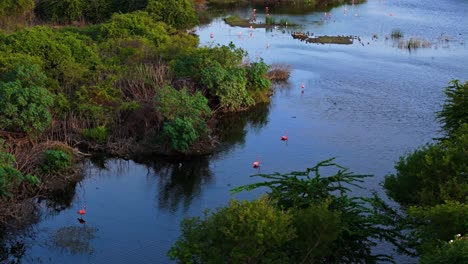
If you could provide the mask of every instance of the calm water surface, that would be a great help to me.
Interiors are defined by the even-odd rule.
[[[331,10],[333,19],[324,22],[322,12],[293,15],[282,14],[279,10],[269,9],[277,17],[287,17],[293,22],[303,25],[299,30],[321,35],[358,35],[364,45],[356,41],[353,45],[325,45],[309,44],[292,39],[289,33],[292,29],[252,29],[229,27],[220,19],[197,29],[202,46],[233,43],[249,52],[251,61],[262,57],[268,63],[282,63],[292,66],[292,73],[289,83],[276,88],[270,105],[258,107],[250,113],[236,116],[226,122],[222,146],[215,154],[183,161],[169,161],[156,158],[129,161],[117,159],[87,161],[85,179],[77,185],[71,205],[62,210],[53,210],[44,206],[39,223],[31,227],[26,237],[17,238],[27,246],[22,263],[170,263],[165,254],[179,234],[179,222],[185,216],[201,215],[204,209],[222,206],[231,198],[229,189],[255,181],[248,176],[257,172],[249,166],[260,154],[262,161],[262,173],[285,172],[305,169],[324,159],[335,156],[337,162],[355,172],[376,175],[364,183],[368,190],[355,191],[359,195],[366,195],[371,188],[383,194],[380,184],[386,174],[394,172],[393,166],[398,157],[431,140],[438,135],[438,125],[434,116],[444,99],[442,88],[453,78],[468,80],[468,1],[403,0],[387,1],[369,0],[366,4],[346,7],[346,16],[343,6]],[[410,51],[398,48],[392,40],[384,40],[396,28],[400,29],[406,38],[415,37],[424,38],[432,43],[432,47]],[[86,225],[79,225],[76,213],[83,203],[87,205]],[[257,196],[259,192],[241,194],[236,197],[250,199]],[[397,255],[398,263],[410,263],[415,261]],[[286,143],[278,139],[288,130],[290,140]],[[390,249],[384,245],[375,250],[390,253]],[[257,19],[262,20],[264,15],[257,10]],[[306,86],[301,94],[301,82]],[[248,15],[246,11],[240,10],[240,14]],[[375,33],[377,40],[371,38]]]

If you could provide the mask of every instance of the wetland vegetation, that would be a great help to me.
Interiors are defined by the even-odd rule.
[[[154,154],[176,157],[177,162],[165,167],[160,161],[147,165],[162,174],[160,207],[175,213],[181,200],[187,208],[204,182],[215,181],[208,155],[220,147],[246,143],[246,126],[257,133],[270,119],[269,102],[276,82],[286,83],[295,67],[287,64],[267,64],[263,59],[251,60],[246,50],[233,44],[202,46],[192,30],[204,16],[208,6],[230,6],[269,7],[273,14],[278,6],[324,11],[341,4],[358,4],[366,1],[328,1],[316,0],[308,1],[155,0],[122,1],[118,0],[15,1],[7,0],[0,4],[0,169],[0,239],[11,230],[24,228],[40,221],[40,208],[44,203],[56,213],[71,208],[78,183],[85,178],[84,164],[92,152],[137,160]],[[468,208],[466,198],[468,194],[468,81],[451,80],[445,89],[445,101],[437,115],[443,136],[400,157],[393,173],[387,173],[382,184],[386,194],[398,204],[390,207],[383,193],[377,193],[365,186],[371,175],[353,173],[329,159],[301,171],[271,173],[258,171],[254,182],[242,181],[241,187],[227,185],[233,194],[267,190],[247,201],[232,199],[228,204],[182,220],[179,233],[167,254],[173,260],[183,263],[376,263],[396,261],[393,255],[374,251],[382,241],[396,248],[400,253],[419,258],[419,263],[466,263],[468,248],[467,230]],[[90,241],[99,237],[99,229],[91,225],[61,227],[51,233],[49,244],[73,255],[91,255],[95,252]],[[351,45],[356,38],[364,47],[364,37],[301,33],[294,32],[291,37],[312,43]],[[266,16],[264,25],[234,15],[224,18],[228,25],[246,27],[294,26],[288,17]],[[414,37],[396,28],[390,35],[400,49],[431,48],[432,41]],[[4,244],[0,242],[0,262],[20,262],[27,250],[22,243]],[[119,197],[125,200],[133,193],[120,183]],[[287,125],[295,117],[288,114],[282,121]],[[305,121],[296,127],[303,133],[307,130]],[[294,51],[303,62],[302,47]],[[336,91],[336,82],[326,86],[331,91]],[[368,195],[356,195],[353,190],[364,190]],[[294,169],[284,161],[285,171]],[[238,174],[238,168],[234,166],[229,173]],[[343,106],[333,101],[332,109]],[[178,158],[189,159],[194,163],[182,162]],[[94,192],[108,186],[93,187]],[[217,178],[218,189],[224,182]],[[376,32],[371,40],[379,39]],[[323,60],[323,67],[331,67]],[[448,42],[448,36],[439,41]]]

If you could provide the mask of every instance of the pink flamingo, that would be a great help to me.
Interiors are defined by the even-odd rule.
[[[252,168],[259,168],[260,166],[260,156],[258,156],[257,159],[257,161],[253,162],[252,166],[254,167]]]
[[[288,139],[288,133],[286,130],[286,134],[282,136],[281,137],[282,142],[283,141],[287,141]]]
[[[85,211],[86,207],[84,204],[82,207],[78,212],[78,213],[82,218],[86,213],[86,209]]]

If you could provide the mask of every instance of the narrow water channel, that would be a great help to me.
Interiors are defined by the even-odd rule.
[[[251,61],[261,57],[268,63],[290,64],[293,72],[288,83],[276,87],[270,104],[256,107],[253,111],[232,117],[224,123],[223,142],[217,152],[209,156],[174,161],[152,157],[134,161],[118,159],[91,159],[86,162],[86,178],[76,186],[70,203],[56,211],[44,204],[40,221],[15,239],[24,244],[23,263],[170,263],[165,254],[179,234],[179,222],[185,216],[202,215],[205,209],[223,206],[231,197],[229,190],[234,187],[256,181],[248,176],[257,172],[250,165],[260,154],[262,161],[261,173],[302,170],[330,157],[336,157],[336,162],[356,172],[376,175],[364,183],[365,190],[357,191],[356,195],[365,195],[372,189],[384,195],[380,185],[385,175],[394,172],[393,165],[400,156],[430,141],[439,134],[435,114],[444,100],[443,89],[451,79],[468,80],[468,2],[461,0],[369,0],[364,4],[352,6],[333,8],[332,19],[323,20],[323,12],[311,12],[291,15],[269,8],[274,15],[302,25],[300,29],[285,28],[271,29],[230,27],[220,19],[215,19],[211,24],[197,28],[201,45],[234,44],[248,51]],[[292,38],[290,33],[297,30],[322,35],[352,35],[361,38],[350,45],[304,43]],[[389,37],[393,29],[401,29],[405,38],[416,37],[430,41],[430,47],[411,50],[401,48]],[[87,210],[85,226],[78,223],[76,212],[85,203]],[[244,193],[236,197],[249,199],[257,197],[260,193]],[[413,261],[397,255],[398,264]],[[284,142],[279,139],[288,130],[289,142]],[[235,11],[248,16],[249,9]],[[262,20],[262,13],[257,10],[257,19]],[[388,253],[387,249],[377,249]]]

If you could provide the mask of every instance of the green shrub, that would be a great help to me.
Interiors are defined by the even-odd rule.
[[[443,247],[444,243],[443,241],[448,241],[452,238],[454,234],[468,234],[468,204],[451,201],[431,207],[409,207],[408,214],[413,226],[413,230],[410,235],[412,243],[411,246],[415,247],[420,254],[423,255],[430,254],[437,248]],[[452,262],[456,264],[460,262]]]
[[[468,179],[465,174],[468,170],[468,124],[464,124],[454,134],[452,140],[445,140],[436,144],[430,144],[417,150],[405,157],[401,157],[395,166],[397,174],[385,176],[384,187],[391,198],[403,205],[428,205],[430,206],[442,203],[446,200],[453,200],[462,202],[466,202],[466,198],[468,191]]]
[[[33,0],[2,0],[0,3],[0,17],[9,16],[13,16],[22,15],[26,13],[27,12],[31,12],[35,5]]]
[[[358,183],[370,175],[356,175],[344,168],[332,162],[333,159],[329,159],[303,171],[296,171],[283,174],[278,173],[253,175],[267,179],[267,181],[239,187],[234,189],[234,193],[264,187],[268,189],[268,196],[279,209],[286,210],[293,210],[298,218],[295,219],[298,237],[286,250],[288,256],[300,263],[376,263],[380,261],[391,261],[391,256],[384,254],[373,254],[372,249],[376,244],[376,240],[385,240],[401,248],[399,241],[403,236],[395,226],[394,214],[384,202],[375,195],[369,198],[348,196],[349,186],[359,187]],[[338,170],[329,176],[322,176],[321,172],[325,167],[328,173]],[[317,225],[313,226],[303,222],[310,221]]]
[[[89,128],[84,130],[83,135],[86,139],[89,139],[101,144],[105,142],[107,138],[107,130],[105,126],[99,126],[95,128]]]
[[[40,166],[42,172],[47,174],[51,173],[58,172],[68,169],[71,165],[72,157],[67,153],[61,150],[46,150],[44,153],[44,160]]]
[[[247,81],[248,79],[247,88],[248,90],[259,91],[263,91],[268,90],[271,86],[271,81],[267,78],[268,71],[270,67],[266,64],[264,62],[262,58],[259,62],[254,62],[250,64],[247,68]]]
[[[44,74],[34,65],[23,66],[21,65],[11,71],[4,74],[3,78],[3,82],[0,82],[0,128],[12,132],[24,132],[31,135],[36,135],[42,132],[48,127],[52,120],[49,109],[52,105],[53,101],[53,97],[48,90],[42,87],[46,78]]]
[[[185,152],[202,134],[209,133],[209,129],[205,121],[213,114],[208,106],[207,100],[199,91],[192,95],[188,94],[187,89],[177,90],[169,86],[164,86],[158,90],[157,94],[154,99],[156,110],[161,113],[165,121],[163,131],[163,136],[168,137],[171,148],[180,152]]]
[[[105,40],[109,38],[114,39],[132,39],[136,37],[142,37],[152,41],[154,46],[159,46],[170,41],[169,33],[170,29],[165,23],[159,22],[155,22],[146,12],[140,11],[135,12],[126,14],[116,14],[112,15],[111,19],[101,25],[101,38]]]
[[[38,26],[22,30],[8,36],[0,47],[1,50],[7,53],[20,53],[38,57],[42,60],[43,69],[47,76],[59,82],[62,86],[66,86],[76,82],[85,80],[84,75],[97,66],[100,62],[95,46],[86,44],[92,42],[88,37],[76,33],[64,31],[55,31],[47,27]]]
[[[299,209],[293,210],[293,221],[297,236],[291,243],[292,252],[290,254],[293,263],[313,263],[333,254],[333,245],[342,233],[344,230],[342,226],[343,222],[341,214],[339,211],[334,211],[330,209],[328,203],[323,203],[325,204],[313,205],[304,209]]]
[[[181,222],[182,234],[168,253],[171,259],[184,263],[288,263],[287,257],[280,250],[284,245],[295,237],[294,230],[292,226],[292,215],[272,207],[265,198],[249,202],[232,200],[228,206],[220,209],[210,215],[206,212],[203,220],[198,217],[185,219]]]
[[[437,113],[437,115],[442,124],[442,127],[446,133],[450,136],[463,124],[468,124],[468,80],[463,84],[456,80],[452,80],[446,88],[445,91],[447,98],[445,102],[441,111]]]
[[[0,200],[5,200],[9,198],[13,197],[15,189],[19,187],[23,183],[27,183],[33,185],[39,184],[39,179],[32,175],[24,175],[20,172],[14,167],[16,161],[14,156],[8,153],[0,152]]]
[[[178,117],[171,121],[164,123],[163,132],[163,136],[169,138],[169,144],[172,149],[180,152],[184,152],[188,150],[191,145],[196,142],[200,135],[196,128],[194,126],[194,121],[189,118],[180,118]]]
[[[276,25],[276,22],[274,17],[270,16],[266,16],[265,19],[265,24],[268,25]]]
[[[165,23],[178,29],[185,29],[190,28],[198,24],[198,18],[196,13],[194,7],[193,1],[187,0],[149,0],[146,10],[155,20],[165,22]]]
[[[87,4],[85,0],[39,0],[36,9],[36,13],[44,20],[51,22],[60,23],[69,23],[73,21],[78,21],[83,19],[83,10]]]
[[[232,43],[228,46],[223,46],[211,48],[200,48],[191,53],[176,59],[174,63],[174,68],[175,72],[178,77],[188,77],[194,79],[195,81],[209,89],[210,96],[216,98],[219,103],[219,107],[224,111],[236,111],[243,110],[253,105],[255,101],[247,91],[247,72],[246,67],[242,64],[242,60],[246,54],[242,49],[237,49]]]
[[[463,237],[459,234],[452,240],[440,247],[420,257],[420,264],[443,264],[464,263],[468,263],[468,240],[465,234],[465,237]]]

